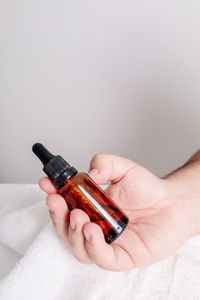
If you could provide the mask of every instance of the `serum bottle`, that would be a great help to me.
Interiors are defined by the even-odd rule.
[[[43,164],[43,170],[47,175],[57,189],[57,193],[61,195],[65,200],[70,211],[76,208],[81,209],[87,213],[91,221],[99,225],[102,229],[106,242],[109,244],[116,240],[126,227],[128,223],[128,218],[120,208],[92,179],[87,173],[79,172],[73,167],[68,164],[61,156],[51,154],[41,143],[35,143],[32,148],[33,151]]]

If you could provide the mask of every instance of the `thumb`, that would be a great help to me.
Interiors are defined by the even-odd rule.
[[[94,181],[98,184],[103,184],[109,180],[113,183],[115,183],[121,179],[129,169],[135,166],[137,166],[137,164],[130,160],[116,155],[110,154],[96,154],[92,159],[90,163],[89,175],[91,176]]]

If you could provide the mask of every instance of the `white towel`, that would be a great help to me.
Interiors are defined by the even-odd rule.
[[[6,276],[0,282],[0,300],[94,300],[117,299],[145,300],[149,299],[156,300],[200,300],[200,236],[191,239],[178,251],[173,255],[163,261],[147,267],[139,268],[124,272],[115,272],[103,270],[94,264],[88,265],[79,263],[74,257],[71,252],[68,244],[63,242],[56,234],[50,220],[48,210],[45,204],[45,194],[39,190],[38,185],[32,185],[2,184],[0,187],[0,244],[2,248],[8,249],[8,251],[1,251],[1,262],[4,267],[4,276],[6,268],[5,253],[8,252],[13,261],[13,271],[8,267]]]

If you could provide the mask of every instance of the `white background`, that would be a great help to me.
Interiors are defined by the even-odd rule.
[[[127,157],[141,164],[160,176],[165,174],[185,162],[193,152],[199,148],[200,122],[200,1],[153,1],[135,1],[81,0],[74,1],[28,0],[0,0],[0,99],[1,103],[0,116],[0,182],[36,182],[42,174],[42,166],[30,150],[34,142],[42,142],[57,154],[61,154],[70,163],[82,171],[87,171],[91,157],[97,152],[112,153]]]

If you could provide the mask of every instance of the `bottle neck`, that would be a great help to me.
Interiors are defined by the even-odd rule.
[[[73,168],[75,167],[72,167],[72,166],[68,168],[56,178],[57,179],[52,180],[55,187],[59,189],[63,187],[65,181],[71,177],[77,174],[78,173],[77,169]]]

